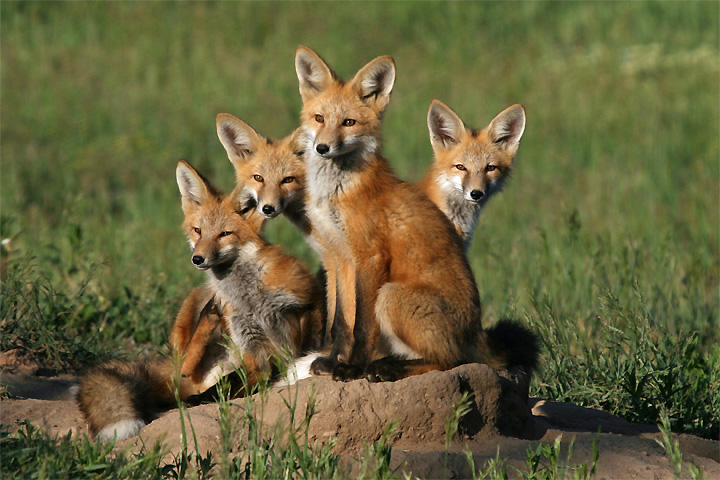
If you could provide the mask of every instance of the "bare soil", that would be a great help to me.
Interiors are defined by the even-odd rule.
[[[286,430],[291,418],[286,403],[296,404],[297,417],[302,417],[310,401],[314,402],[316,411],[309,428],[310,442],[321,442],[337,436],[335,452],[349,460],[361,456],[365,445],[380,438],[385,427],[391,421],[397,421],[391,465],[420,478],[467,478],[471,473],[464,451],[470,450],[478,467],[499,453],[510,465],[523,468],[528,448],[535,449],[539,442],[549,443],[560,437],[564,447],[563,460],[570,441],[574,441],[571,464],[592,463],[593,441],[599,434],[599,457],[598,478],[673,479],[672,466],[657,441],[662,437],[655,426],[633,424],[603,411],[527,396],[528,380],[522,372],[498,372],[484,365],[470,364],[445,372],[433,372],[395,382],[370,383],[363,379],[343,384],[324,377],[306,379],[291,387],[273,388],[262,398],[255,398],[254,405],[263,405],[261,419],[269,431]],[[45,370],[24,360],[17,352],[0,353],[0,380],[10,397],[0,400],[0,422],[13,430],[17,428],[16,421],[27,419],[54,435],[87,435],[87,428],[70,392],[76,377]],[[147,446],[161,440],[172,454],[181,448],[179,413],[177,409],[167,412],[143,429],[138,437],[119,442],[117,448],[139,449],[143,441]],[[688,435],[678,435],[684,463],[694,463],[703,469],[707,478],[720,478],[720,443]],[[207,404],[188,409],[202,455],[220,446],[220,432],[217,404]],[[470,412],[460,420],[459,431],[446,456],[445,424],[456,403],[465,392],[473,394]],[[244,398],[231,401],[232,418],[239,418],[247,406]],[[240,431],[235,443],[244,441]]]

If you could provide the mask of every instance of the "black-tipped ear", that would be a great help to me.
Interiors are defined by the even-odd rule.
[[[244,161],[253,153],[257,150],[258,145],[266,140],[245,122],[234,116],[226,113],[221,113],[216,117],[217,134],[228,155],[229,160],[234,164]]]
[[[309,100],[317,95],[333,83],[337,78],[335,74],[319,55],[312,50],[304,46],[299,46],[296,51],[295,64],[296,71],[299,81],[299,89],[303,101]]]
[[[176,176],[177,182],[182,198],[182,207],[184,212],[187,213],[210,200],[215,194],[215,190],[203,176],[198,172],[186,161],[179,160],[176,170]]]
[[[396,76],[396,70],[394,60],[389,56],[384,56],[374,59],[357,72],[352,81],[352,85],[354,89],[365,103],[379,111],[383,111],[389,103]]]
[[[495,117],[490,123],[487,128],[488,135],[492,142],[500,145],[514,155],[517,151],[521,139],[524,132],[526,121],[525,109],[522,105],[516,104],[506,109]]]
[[[462,135],[466,132],[466,128],[463,122],[457,114],[445,104],[438,100],[433,100],[429,108],[427,122],[430,135],[430,140],[434,151],[438,151],[447,149],[458,143]]]

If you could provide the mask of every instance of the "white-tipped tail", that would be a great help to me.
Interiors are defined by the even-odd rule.
[[[117,422],[111,425],[107,426],[100,430],[96,436],[96,438],[106,441],[110,441],[114,439],[118,441],[138,435],[139,431],[146,425],[145,422],[140,419],[129,419]]]
[[[294,362],[283,376],[283,378],[274,383],[273,386],[289,386],[294,384],[298,381],[312,376],[310,368],[314,360],[322,355],[318,352],[313,352],[297,359]]]

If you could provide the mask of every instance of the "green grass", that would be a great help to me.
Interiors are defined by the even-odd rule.
[[[425,118],[431,99],[443,99],[472,127],[482,127],[509,104],[523,103],[529,118],[512,181],[484,213],[470,253],[488,324],[505,315],[520,319],[542,334],[545,347],[541,371],[531,393],[604,408],[634,421],[658,423],[660,410],[667,409],[671,429],[718,439],[720,411],[719,344],[720,146],[720,12],[712,2],[552,3],[387,2],[307,3],[1,2],[0,7],[0,237],[12,239],[0,251],[4,271],[0,300],[2,349],[17,341],[37,357],[62,369],[123,352],[131,356],[139,346],[162,346],[183,296],[204,277],[192,268],[180,225],[182,215],[173,171],[179,157],[190,161],[222,188],[231,189],[234,173],[215,134],[214,119],[218,112],[234,113],[268,136],[282,137],[297,125],[300,102],[292,59],[298,43],[314,48],[345,78],[377,55],[392,54],[398,66],[398,77],[384,126],[384,152],[402,179],[419,180],[431,160]],[[270,223],[268,237],[315,266],[318,260],[284,218]]]

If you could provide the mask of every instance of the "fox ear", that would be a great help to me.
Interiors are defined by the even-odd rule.
[[[246,160],[251,154],[255,152],[258,146],[265,139],[245,122],[234,116],[226,113],[217,114],[216,123],[218,137],[226,150],[230,161],[234,164]]]
[[[309,141],[311,141],[305,129],[301,127],[299,127],[292,132],[289,136],[289,143],[292,150],[295,155],[301,158],[303,157]]]
[[[195,209],[199,206],[205,203],[211,198],[213,190],[205,178],[188,163],[183,160],[179,160],[176,170],[176,177],[178,185],[182,198],[182,208],[185,214]]]
[[[383,111],[387,107],[394,84],[396,75],[396,70],[394,60],[389,56],[384,56],[374,59],[357,72],[352,81],[352,86],[364,102],[378,110]]]
[[[461,119],[452,109],[442,102],[434,99],[429,108],[427,120],[431,144],[434,151],[438,152],[449,148],[458,143],[462,134],[466,131],[466,127]]]
[[[524,132],[526,121],[525,110],[522,105],[516,104],[506,109],[496,116],[490,123],[487,128],[488,136],[493,143],[498,144],[507,150],[513,155],[517,152],[521,138]]]
[[[302,45],[296,49],[295,66],[296,71],[299,81],[299,89],[303,102],[304,102],[314,97],[336,81],[336,76],[327,64],[323,61],[321,57],[312,50]]]

